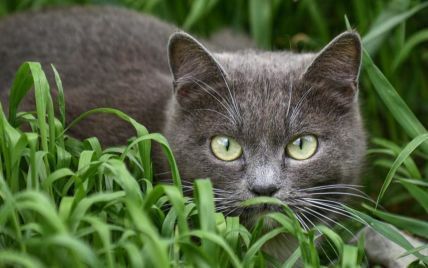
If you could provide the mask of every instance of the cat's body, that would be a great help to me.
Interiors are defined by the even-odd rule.
[[[165,103],[172,94],[171,87],[172,83],[166,55],[168,38],[177,28],[151,17],[145,16],[123,9],[107,7],[74,7],[76,8],[54,9],[43,12],[30,12],[16,15],[2,20],[0,24],[0,88],[3,95],[9,89],[15,72],[24,61],[38,61],[42,63],[46,73],[51,74],[50,64],[54,64],[61,76],[65,91],[68,121],[84,112],[96,107],[111,107],[120,109],[148,127],[152,132],[159,132],[162,128]],[[98,136],[105,144],[124,144],[134,133],[132,128],[126,123],[111,116],[95,116],[71,130],[72,135],[80,137]]]
[[[264,52],[249,50],[234,52],[211,53],[193,38],[183,33],[175,34],[168,40],[175,28],[152,18],[121,9],[92,7],[50,11],[45,13],[29,13],[12,17],[0,23],[0,86],[3,96],[11,84],[13,74],[23,61],[32,60],[55,64],[62,78],[65,91],[69,120],[88,109],[99,107],[112,107],[121,109],[146,126],[150,131],[161,132],[167,137],[175,154],[182,177],[187,180],[210,177],[219,196],[219,207],[226,213],[239,214],[245,224],[251,225],[258,214],[266,212],[262,208],[244,209],[237,207],[241,201],[260,195],[274,196],[289,204],[299,213],[311,218],[317,218],[317,213],[308,211],[311,194],[321,191],[347,191],[344,185],[357,183],[365,148],[365,140],[358,105],[358,79],[361,57],[359,36],[352,32],[345,33],[334,40],[320,53],[295,54],[288,52]],[[72,129],[71,134],[79,137],[96,135],[105,143],[123,143],[133,134],[132,127],[106,116],[95,116]],[[241,155],[232,161],[223,161],[213,154],[212,141],[218,134],[233,138],[242,147]],[[311,135],[317,138],[317,146],[312,156],[302,160],[294,159],[286,150],[287,146],[303,135]],[[343,195],[330,195],[335,202],[340,201]],[[287,255],[284,250],[276,248],[275,255]],[[155,172],[161,173],[169,169],[160,165]]]

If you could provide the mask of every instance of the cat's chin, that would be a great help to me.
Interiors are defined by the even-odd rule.
[[[268,241],[263,245],[262,249],[264,252],[282,262],[288,259],[291,254],[295,251],[298,246],[298,241],[293,235],[286,233],[281,233]],[[267,233],[273,229],[280,226],[278,222],[266,215],[268,214],[279,211],[274,208],[269,208],[250,214],[246,214],[245,220],[243,223],[247,228],[252,229],[262,220],[262,224],[261,228],[263,233]],[[299,262],[295,264],[295,267],[304,267]]]
[[[254,207],[244,210],[243,212],[240,216],[241,219],[243,224],[248,228],[252,228],[256,226],[257,225],[259,221],[263,221],[262,226],[263,231],[269,231],[281,225],[276,221],[268,216],[269,213],[278,212],[279,210],[277,207],[268,205],[263,205],[261,206]]]

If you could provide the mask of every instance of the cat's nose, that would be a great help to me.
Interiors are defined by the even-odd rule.
[[[254,184],[250,186],[250,191],[259,196],[273,196],[279,190],[279,186],[276,184],[264,183],[266,184]]]

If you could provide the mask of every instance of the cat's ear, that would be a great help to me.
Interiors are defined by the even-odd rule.
[[[203,45],[190,35],[183,32],[177,32],[172,35],[169,40],[168,49],[169,66],[174,80],[174,87],[177,99],[181,104],[192,103],[196,100],[200,100],[202,95],[207,94],[203,89],[213,89],[224,83],[225,83],[225,72],[213,56]]]
[[[362,49],[361,40],[358,34],[352,31],[348,31],[339,35],[334,39],[322,50],[318,54],[306,70],[303,77],[305,81],[316,82],[320,82],[324,84],[334,84],[340,87],[348,88],[349,92],[347,93],[353,93],[357,90],[358,80],[361,64]]]

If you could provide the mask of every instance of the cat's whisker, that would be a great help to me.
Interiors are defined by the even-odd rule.
[[[236,100],[234,96],[233,97],[232,92],[228,82],[225,76],[225,72],[222,70],[220,73],[229,93],[229,95],[231,99],[232,104],[239,119],[241,119],[241,116],[240,111],[236,102]]]
[[[340,227],[350,234],[352,236],[354,236],[354,234],[346,227],[344,225],[321,213],[308,207],[300,207],[298,208],[312,216],[327,226],[328,226],[332,225],[324,220],[326,220],[330,222],[335,225],[339,226]]]
[[[242,207],[238,206],[235,207],[231,210],[226,213],[225,216],[228,216],[235,212],[236,210],[241,209],[242,211]],[[240,216],[242,212],[241,210],[241,213],[238,214],[238,216]]]
[[[230,191],[230,190],[223,189],[213,186],[213,188],[215,191],[219,191],[226,192],[232,194],[234,193],[234,191]]]
[[[226,105],[216,97],[212,94],[205,88],[201,86],[198,84],[202,90],[203,90],[208,94],[214,98],[227,112],[230,115],[228,116],[225,115],[228,120],[232,122],[235,126],[237,123],[236,119],[229,107]]]
[[[228,216],[233,213],[236,209],[236,207],[230,206],[223,206],[225,207],[220,207],[215,209],[217,212],[222,213],[225,215],[223,216]]]
[[[314,196],[326,196],[324,195],[333,196],[331,195],[345,196],[356,197],[361,198],[372,203],[376,203],[375,201],[368,197],[360,194],[345,192],[322,192],[318,193],[307,193],[307,194],[309,197]]]
[[[312,198],[308,198],[304,197],[300,199],[303,200],[310,202],[312,201],[316,202],[323,203],[326,205],[331,205],[329,204],[337,205],[339,207],[343,207],[344,204],[341,202],[333,200],[326,199]]]
[[[329,211],[331,211],[334,213],[342,215],[353,220],[355,220],[363,224],[367,225],[367,222],[363,219],[357,215],[356,215],[350,211],[343,209],[343,207],[331,204],[326,204],[322,202],[309,201],[305,201],[310,204],[312,205],[310,206],[316,207],[316,205],[320,206],[322,206],[317,208],[319,209],[323,209]]]
[[[297,103],[297,104],[293,109],[289,120],[288,121],[288,122],[293,123],[295,119],[299,113],[303,103],[306,98],[309,94],[315,87],[310,87],[302,96]]]
[[[291,104],[293,91],[293,84],[291,81],[289,89],[289,98],[288,105],[285,118],[287,119],[289,114]]]
[[[182,182],[182,184],[189,185],[193,185],[193,181],[191,181],[187,179],[183,179]]]
[[[345,191],[354,192],[362,195],[368,198],[370,198],[367,194],[359,189],[358,189],[351,187],[344,186],[340,187],[328,187],[315,189],[311,190],[304,191],[300,191],[298,192],[303,193],[310,194],[322,191],[331,190],[335,190],[335,192],[338,192],[338,190]]]
[[[186,77],[182,79],[185,80],[189,80],[197,85],[203,90],[217,101],[228,113],[233,121],[235,125],[237,125],[236,112],[235,110],[235,116],[233,110],[234,108],[231,107],[229,102],[224,97],[219,94],[217,90],[216,90],[204,82],[200,80],[193,77]],[[208,90],[210,90],[213,92],[223,100],[221,101]],[[230,91],[229,87],[228,90]]]
[[[213,200],[220,205],[224,206],[227,205],[236,204],[236,201],[232,200],[231,200],[224,202],[224,200]]]
[[[337,183],[339,184],[330,184],[315,186],[306,188],[298,189],[301,190],[306,190],[322,188],[326,187],[347,186],[352,187],[361,188],[365,187],[363,185],[355,184],[343,184]]]
[[[304,208],[299,208],[301,209],[305,212],[301,214],[303,215],[302,216],[306,218],[309,223],[318,231],[320,236],[323,234],[319,228],[315,225],[313,221],[307,217],[304,213],[307,213],[312,216],[316,219],[323,223],[327,226],[331,225],[315,214],[309,211]],[[329,245],[334,252],[336,256],[339,256],[339,254],[336,249],[332,244],[328,238],[326,240]],[[326,252],[323,247],[324,246],[321,246],[321,250],[325,253],[324,254],[328,259],[331,265],[332,264],[334,263],[330,258],[330,257]],[[337,222],[336,223],[338,224],[353,236],[354,234],[347,228],[341,224]],[[321,214],[321,216],[325,216],[323,215]]]
[[[323,234],[319,228],[303,213],[302,214],[302,215],[309,223],[310,224],[318,231],[319,235],[321,235]],[[333,262],[329,255],[327,253],[324,249],[324,248],[321,244],[321,247],[320,247],[324,254],[328,259],[330,264],[334,263]],[[327,241],[329,245],[333,250],[336,256],[339,256],[339,254],[335,248],[327,238]]]
[[[214,199],[220,199],[229,200],[233,200],[233,198],[228,194],[220,193],[218,193],[214,195]]]
[[[158,181],[157,179],[157,184],[173,185],[171,184],[173,184],[172,180],[168,179],[159,179]]]
[[[219,198],[221,197],[226,199],[230,199],[233,195],[229,194],[231,193],[218,191],[213,191],[214,193],[214,197],[218,197]]]
[[[196,111],[208,111],[216,113],[223,117],[229,121],[233,124],[235,124],[237,123],[228,116],[222,113],[212,109],[209,109],[205,108],[207,109],[193,109]]]
[[[154,176],[167,174],[171,174],[171,171],[167,171],[163,172],[155,173]]]
[[[325,204],[318,202],[314,203],[314,201],[308,201],[300,200],[307,206],[313,207],[324,211],[328,211],[345,217],[350,219],[355,220],[363,224],[367,224],[362,218],[346,210],[335,205],[329,204]]]
[[[338,189],[342,188],[349,189],[357,190],[361,191],[361,190],[357,188],[363,188],[365,187],[361,185],[345,184],[331,184],[327,185],[324,185],[306,188],[297,189],[296,191],[299,192],[306,192],[322,190],[327,189]]]
[[[308,226],[305,222],[300,216],[300,213],[296,212],[295,211],[295,216],[298,221],[302,227],[305,231],[309,231],[310,228]]]

